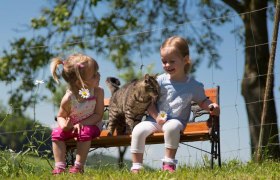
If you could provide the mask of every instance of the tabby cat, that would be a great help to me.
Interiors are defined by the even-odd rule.
[[[160,88],[156,80],[156,75],[152,76],[153,75],[146,74],[142,79],[136,80],[130,82],[120,88],[120,82],[117,78],[109,77],[106,79],[106,83],[110,90],[112,94],[109,105],[109,120],[107,128],[109,131],[109,135],[112,135],[116,129],[118,135],[130,134],[135,126],[140,122],[145,114],[148,107],[153,100],[155,103],[158,99],[160,91]]]

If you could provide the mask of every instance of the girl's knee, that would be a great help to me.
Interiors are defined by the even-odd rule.
[[[153,132],[154,132],[153,126],[151,126],[150,122],[142,122],[138,124],[134,127],[134,128],[132,132],[132,138],[145,138]]]
[[[141,128],[137,128],[137,126],[133,129],[132,134],[132,138],[137,138],[138,139],[144,136],[145,132],[144,134],[145,130]]]
[[[183,126],[181,122],[177,120],[169,120],[164,124],[163,129],[163,131],[166,132],[174,133],[175,132],[180,132],[183,128]]]

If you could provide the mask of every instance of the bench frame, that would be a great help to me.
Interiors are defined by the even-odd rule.
[[[221,161],[220,138],[220,132],[219,117],[210,115],[208,111],[202,110],[197,104],[193,103],[191,108],[193,117],[187,125],[185,129],[182,133],[180,139],[180,143],[189,146],[207,153],[211,155],[211,167],[213,170],[214,163],[214,159],[218,161],[218,166],[221,167]],[[101,132],[100,136],[92,140],[91,144],[91,148],[94,150],[98,148],[104,148],[126,146],[130,146],[131,139],[131,135],[118,135],[108,136],[108,130],[104,129]],[[74,154],[76,147],[76,141],[73,139],[66,141],[66,159],[67,165],[71,164],[72,166],[74,163]],[[205,93],[208,98],[213,102],[219,104],[219,93],[220,89],[218,85],[216,88],[205,89]],[[160,133],[155,133],[147,137],[146,144],[160,144],[164,143],[163,133],[159,132]],[[197,141],[210,141],[211,145],[210,152],[184,143],[185,142],[194,142]],[[109,99],[104,99],[104,112],[108,110],[109,103]],[[201,115],[205,115],[209,118],[197,121],[197,118],[203,116]],[[105,125],[107,122],[105,119]]]

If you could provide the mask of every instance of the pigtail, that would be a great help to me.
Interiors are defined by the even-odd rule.
[[[58,83],[59,83],[59,80],[57,72],[58,66],[59,64],[63,64],[63,60],[61,58],[57,57],[58,58],[54,58],[51,63],[50,66],[51,73],[54,80]]]
[[[83,88],[85,88],[85,84],[82,78],[80,73],[80,69],[84,67],[85,66],[81,63],[78,63],[74,65],[75,67],[74,66],[76,76],[77,78],[80,82]]]

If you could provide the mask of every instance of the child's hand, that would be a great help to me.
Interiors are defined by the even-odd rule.
[[[73,128],[73,132],[78,134],[80,137],[81,130],[83,127],[83,125],[79,123],[78,123],[74,125]]]
[[[65,120],[65,122],[63,126],[64,127],[61,127],[63,131],[70,131],[73,127],[73,126],[72,122],[71,122],[69,117],[68,116]]]
[[[167,116],[166,112],[162,111],[160,111],[156,119],[156,121],[159,125],[163,125],[166,121],[167,120]]]
[[[219,105],[215,103],[211,103],[208,107],[210,111],[211,116],[212,115],[219,116],[220,114],[220,110]]]
[[[160,125],[162,125],[167,121],[161,118],[156,118],[156,122]]]

